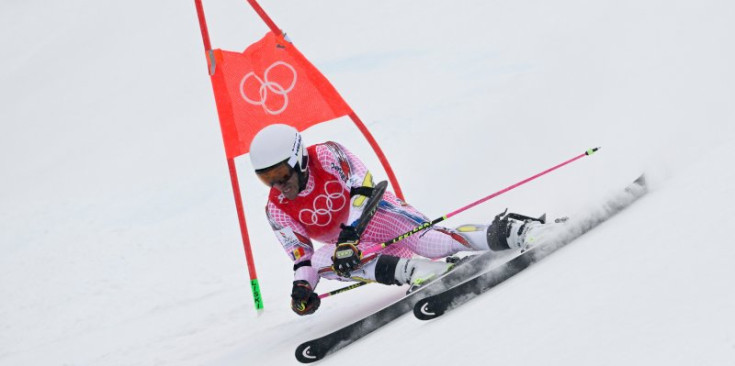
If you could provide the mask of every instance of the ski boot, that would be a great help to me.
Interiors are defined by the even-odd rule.
[[[493,221],[487,230],[487,240],[489,248],[494,251],[500,251],[510,249],[519,249],[523,252],[536,242],[537,238],[529,233],[538,227],[546,224],[546,213],[537,218],[514,213],[508,213],[507,210],[495,216]]]

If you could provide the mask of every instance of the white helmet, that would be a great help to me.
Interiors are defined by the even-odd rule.
[[[307,169],[308,155],[304,148],[302,138],[298,130],[290,126],[283,124],[275,124],[267,126],[259,131],[253,139],[250,145],[250,156],[253,167],[256,171],[266,169],[285,161],[290,166],[303,173]]]

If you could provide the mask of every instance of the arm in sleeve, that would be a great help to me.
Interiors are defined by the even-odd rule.
[[[302,225],[294,220],[273,204],[269,202],[266,208],[266,215],[275,235],[285,251],[294,262],[294,281],[301,280],[307,281],[313,289],[317,286],[319,280],[318,269],[311,266],[311,258],[314,252],[314,247],[305,230]]]
[[[322,166],[329,172],[340,179],[340,181],[349,192],[352,188],[365,187],[374,187],[375,183],[372,175],[361,160],[343,146],[335,142],[327,142],[317,148],[318,159]],[[350,200],[350,211],[347,222],[349,225],[354,225],[361,215],[368,197],[356,193]]]

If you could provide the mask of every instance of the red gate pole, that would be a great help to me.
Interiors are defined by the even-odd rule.
[[[235,163],[232,157],[227,159],[238,218],[250,279],[250,281],[255,307],[258,312],[262,311],[264,307],[253,257],[252,250],[249,238],[240,189]],[[206,21],[201,0],[195,0],[196,7],[205,50],[207,57],[213,57]],[[214,82],[211,77],[214,71],[210,70],[209,72],[214,88]],[[213,59],[209,61],[214,65]]]
[[[377,155],[394,189],[394,192],[397,197],[405,201],[403,194],[391,166],[379,145],[367,128],[362,122],[355,112],[353,111],[349,116],[367,140]]]
[[[274,22],[262,8],[255,0],[247,0],[251,6],[266,24],[275,35],[279,36],[284,33],[278,28]]]

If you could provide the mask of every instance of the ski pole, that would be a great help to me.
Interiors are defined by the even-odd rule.
[[[362,286],[367,284],[369,282],[358,282],[354,284],[349,286],[348,286],[335,290],[325,293],[320,294],[319,297],[321,299],[354,289]]]
[[[390,240],[367,248],[363,252],[363,256],[362,263],[366,263],[374,259],[376,252],[423,230],[427,229],[436,224],[467,210],[529,182],[571,163],[582,158],[593,154],[598,151],[601,147],[596,147],[587,150],[583,153],[532,176],[487,196],[483,198],[429,222],[426,222],[405,233]],[[362,284],[358,283],[332,292],[335,294],[347,291],[362,286]],[[321,273],[332,271],[331,267],[324,267],[318,271]],[[323,297],[331,296],[332,293],[328,293]]]
[[[432,222],[426,222],[407,232],[393,239],[380,244],[375,245],[362,251],[364,256],[374,253],[386,247],[432,226],[480,204],[538,178],[584,157],[591,155],[598,151],[601,148],[597,147],[588,150],[577,156],[514,184],[463,207],[431,221]]]

